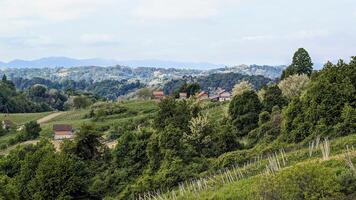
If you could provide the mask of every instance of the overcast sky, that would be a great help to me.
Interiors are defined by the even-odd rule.
[[[348,60],[350,56],[356,55],[356,0],[350,0],[0,0],[0,61],[8,61],[16,58],[25,59],[33,59],[50,56],[65,56],[77,58],[109,58],[121,60],[136,59],[156,59],[199,62],[203,61],[221,64],[286,64],[290,62],[293,53],[299,46],[307,49],[316,63],[343,58]]]

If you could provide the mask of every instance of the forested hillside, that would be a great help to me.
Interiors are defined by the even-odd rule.
[[[12,113],[16,112],[20,113],[27,112],[41,112],[50,110],[50,108],[44,104],[38,104],[31,101],[30,100],[24,93],[18,92],[16,90],[15,85],[10,81],[6,79],[8,78],[4,75],[0,83],[0,113]]]
[[[61,111],[73,108],[84,108],[97,101],[104,98],[100,97],[89,92],[84,92],[79,90],[73,89],[74,87],[69,86],[65,88],[61,88],[60,85],[56,85],[56,84],[44,79],[37,79],[32,81],[20,79],[16,79],[15,82],[7,79],[6,75],[3,75],[2,81],[0,83],[0,113],[29,113],[50,111],[55,110],[59,110]],[[104,95],[100,93],[102,90],[97,91],[96,87],[90,86],[93,87],[93,91],[104,96]],[[112,88],[111,91],[116,89],[104,84],[104,86]],[[15,83],[22,89],[18,90]],[[75,82],[70,82],[69,84],[75,85]]]
[[[133,82],[129,82],[126,80],[105,80],[100,82],[88,81],[84,80],[78,81],[71,80],[57,81],[53,81],[46,79],[37,77],[37,78],[28,79],[18,78],[14,78],[12,79],[17,89],[24,90],[38,84],[43,85],[50,89],[63,90],[63,91],[70,90],[77,90],[89,92],[101,97],[106,98],[112,100],[116,100],[119,96],[123,96],[140,88],[144,86],[139,80]]]
[[[165,84],[163,89],[166,94],[171,94],[178,89],[184,84],[193,82],[199,84],[201,89],[207,91],[212,91],[218,89],[216,88],[221,88],[226,90],[231,91],[234,86],[238,83],[242,81],[247,81],[252,84],[255,89],[257,90],[268,83],[272,81],[271,79],[261,76],[255,76],[245,75],[238,73],[217,73],[215,74],[211,74],[207,76],[194,77],[190,76],[186,76],[180,79],[176,79],[169,82]]]
[[[48,137],[43,136],[41,141],[35,145],[20,145],[5,156],[0,157],[0,196],[4,199],[163,199],[263,199],[267,200],[282,199],[354,199],[356,186],[355,153],[353,146],[356,146],[356,57],[352,57],[350,62],[326,63],[321,71],[313,71],[311,58],[306,50],[301,48],[294,54],[292,62],[285,70],[279,81],[267,84],[271,80],[260,77],[253,79],[235,74],[211,75],[212,80],[204,79],[206,85],[216,81],[232,89],[233,96],[230,102],[200,101],[193,96],[187,99],[178,99],[168,97],[159,102],[146,101],[99,102],[81,111],[80,120],[66,116],[66,123],[76,123],[77,128],[74,140],[65,140],[57,150],[49,141]],[[104,140],[118,141],[114,149],[109,149]]]

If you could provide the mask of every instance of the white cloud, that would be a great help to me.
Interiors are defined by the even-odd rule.
[[[115,0],[43,0],[0,0],[0,35],[8,35],[24,30],[28,29],[35,26],[36,24],[51,23],[76,19],[83,17],[88,16],[98,11],[111,5]]]
[[[166,20],[179,19],[202,19],[216,16],[220,13],[219,10],[222,6],[227,6],[232,2],[237,3],[238,0],[233,1],[231,0],[141,0],[137,8],[133,10],[132,14],[135,18],[140,20],[155,19],[162,19]]]
[[[60,21],[65,20],[74,19],[79,17],[84,16],[93,12],[102,6],[107,6],[115,0],[99,0],[101,1],[93,0],[30,0],[0,0],[0,12],[3,19],[13,20],[26,18],[35,19],[40,19]]]

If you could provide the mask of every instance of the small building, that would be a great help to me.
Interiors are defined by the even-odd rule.
[[[154,91],[152,97],[153,95],[153,99],[159,101],[163,99],[164,99],[165,95],[164,97],[164,92],[162,91]]]
[[[55,124],[54,126],[53,124],[54,138],[55,140],[70,139],[74,137],[73,129],[71,125],[65,124]]]
[[[223,102],[224,101],[230,101],[231,99],[231,93],[226,91],[221,91],[223,92],[220,92],[218,96],[219,96],[219,101]]]
[[[218,100],[219,102],[219,96],[218,95],[214,95],[209,97],[211,101],[217,102]]]
[[[6,119],[2,121],[2,129],[8,130],[9,129],[13,127],[14,127],[14,123],[12,121],[8,120],[6,120]]]
[[[179,99],[187,99],[187,95],[188,97],[187,93],[179,93]]]
[[[203,91],[202,91],[195,96],[200,100],[205,100],[209,99],[209,96],[207,92]]]

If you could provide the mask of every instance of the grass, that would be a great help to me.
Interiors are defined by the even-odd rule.
[[[25,113],[7,114],[3,114],[5,113],[0,114],[0,121],[7,119],[17,124],[17,125],[21,125],[26,123],[30,121],[37,121],[37,120],[46,116],[52,113],[50,112],[44,112],[42,113]]]

